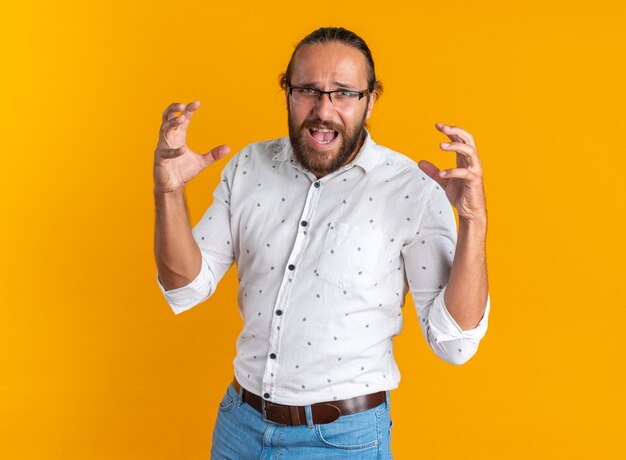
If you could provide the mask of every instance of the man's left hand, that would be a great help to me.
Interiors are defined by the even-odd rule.
[[[486,209],[482,176],[482,170],[475,143],[471,134],[459,127],[436,123],[435,127],[440,131],[448,136],[452,142],[439,144],[444,151],[455,151],[457,168],[445,170],[440,170],[434,165],[428,161],[422,160],[418,163],[419,167],[443,188],[450,202],[457,210],[460,220],[486,222]]]

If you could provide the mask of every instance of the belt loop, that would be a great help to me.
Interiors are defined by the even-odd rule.
[[[304,411],[305,411],[307,427],[312,428],[314,425],[313,420],[311,407],[310,405],[306,405],[305,407],[304,405]]]
[[[390,398],[390,393],[387,389],[386,394],[386,406],[387,410],[390,410],[390,402],[391,396]]]

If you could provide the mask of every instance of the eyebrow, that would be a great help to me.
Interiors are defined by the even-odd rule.
[[[336,81],[334,81],[333,84],[334,84],[341,88],[352,89],[356,89],[356,86],[349,84],[343,83]]]
[[[356,86],[350,84],[344,83],[337,81],[333,81],[332,84],[340,88],[351,89],[356,89]],[[298,85],[294,85],[292,86],[302,87],[306,87],[317,88],[317,82],[306,82]]]

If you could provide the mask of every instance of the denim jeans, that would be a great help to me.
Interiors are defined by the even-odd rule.
[[[392,458],[390,443],[392,421],[390,414],[390,393],[386,391],[386,401],[376,407],[357,413],[344,415],[329,424],[312,424],[310,405],[305,407],[307,423],[295,426],[281,425],[264,421],[260,413],[248,404],[243,402],[241,394],[243,389],[238,393],[231,383],[219,405],[216,423],[214,427],[211,454],[211,460],[230,459],[234,460],[315,459],[333,459],[386,460]]]

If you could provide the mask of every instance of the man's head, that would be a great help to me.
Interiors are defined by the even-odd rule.
[[[370,117],[374,103],[382,92],[382,85],[376,80],[374,64],[370,50],[362,39],[352,32],[342,28],[321,28],[308,35],[296,46],[285,73],[281,75],[280,84],[286,92],[290,140],[296,157],[305,167],[320,177],[330,173],[353,159],[364,140],[366,120]],[[319,94],[314,91],[342,91],[329,94]]]

